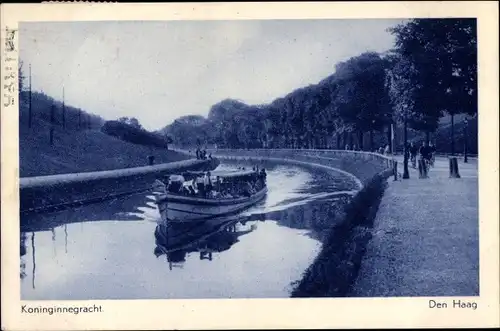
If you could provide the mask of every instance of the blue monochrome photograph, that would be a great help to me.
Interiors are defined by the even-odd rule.
[[[20,268],[21,300],[184,299],[397,297],[432,297],[428,308],[452,307],[475,309],[473,303],[462,298],[479,296],[478,142],[477,19],[470,18],[415,18],[411,19],[322,19],[26,22],[19,23],[19,129]],[[443,303],[442,296],[457,298]]]

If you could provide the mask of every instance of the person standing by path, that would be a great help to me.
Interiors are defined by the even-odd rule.
[[[416,159],[418,151],[418,147],[412,142],[411,141],[409,149],[410,151],[410,158],[412,165],[413,168],[416,168]]]
[[[420,158],[423,162],[425,167],[425,172],[427,173],[429,169],[428,164],[429,166],[430,160],[430,149],[427,143],[427,142],[424,141],[421,146],[419,151],[420,157]]]
[[[432,142],[430,142],[429,147],[430,161],[430,165],[433,166],[434,166],[435,156],[436,149],[435,145],[432,144]]]

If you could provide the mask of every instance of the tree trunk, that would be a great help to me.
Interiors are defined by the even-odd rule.
[[[363,151],[364,150],[363,146],[364,148],[363,138],[364,134],[363,131],[360,130],[358,133],[358,147],[360,151]]]
[[[338,151],[340,148],[341,150],[341,145],[340,136],[337,132],[336,137],[336,143]]]
[[[370,151],[374,151],[374,143],[373,130],[370,130],[370,136],[369,134],[370,140]]]
[[[62,114],[62,124],[64,130],[65,128],[65,106],[63,103]]]
[[[387,130],[387,138],[388,144],[390,148],[391,152],[392,150],[392,135],[391,130],[392,124],[389,124]]]
[[[404,124],[404,143],[403,152],[404,156],[403,163],[403,179],[409,179],[408,160],[408,154],[409,154],[407,150],[408,145],[407,138],[407,121],[405,117]]]
[[[28,127],[31,128],[32,126],[32,97],[31,80],[31,65],[30,68],[30,81],[29,98],[29,106],[28,123]]]
[[[51,106],[50,121],[51,126],[50,128],[49,137],[49,141],[50,145],[53,145],[54,132],[55,118],[55,106],[53,105]]]
[[[408,143],[407,138],[408,138],[407,131],[407,121],[405,118],[404,127],[404,148],[406,148]]]
[[[464,124],[463,130],[464,144],[464,163],[468,163],[468,155],[467,157],[468,149],[468,131],[467,133],[468,124],[467,119]]]
[[[454,133],[454,114],[451,114],[451,154],[454,155],[455,155],[455,150]]]

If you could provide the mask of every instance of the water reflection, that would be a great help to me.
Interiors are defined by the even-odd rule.
[[[32,272],[32,286],[34,290],[35,288],[35,284],[36,266],[36,260],[35,255],[36,257],[35,250],[35,234],[33,231],[31,238],[32,247],[31,245],[32,255],[32,267],[33,265]]]
[[[162,221],[155,227],[155,246],[154,253],[156,257],[165,256],[171,271],[173,267],[182,268],[186,260],[186,255],[190,253],[199,253],[199,259],[212,261],[213,255],[228,250],[239,241],[239,237],[248,234],[257,229],[257,222],[275,221],[278,225],[293,229],[308,230],[306,234],[312,238],[322,241],[326,236],[334,221],[340,219],[343,206],[350,198],[350,194],[345,193],[333,197],[303,202],[284,206],[266,211],[265,206],[258,206],[240,216],[221,217],[197,222],[183,223],[174,223]]]
[[[342,218],[343,206],[352,198],[352,193],[348,192],[332,197],[328,197],[317,199],[306,200],[305,202],[295,204],[282,209],[269,211],[264,214],[265,219],[277,221],[280,225],[295,229],[309,230],[308,235],[318,240],[323,241],[332,225]]]
[[[307,172],[300,168],[277,165],[270,168],[267,164],[269,193],[265,200],[236,217],[221,218],[186,224],[168,224],[162,222],[152,195],[140,194],[73,209],[44,214],[21,214],[20,255],[20,271],[22,298],[48,300],[183,298],[287,297],[290,292],[290,284],[299,279],[319,251],[322,239],[341,211],[342,206],[352,193],[349,181],[343,181],[332,174]]]
[[[54,229],[61,226],[73,223],[95,222],[106,220],[133,221],[141,221],[148,217],[151,212],[155,215],[156,209],[154,202],[154,197],[146,194],[135,194],[126,198],[114,199],[100,203],[87,205],[80,207],[59,211],[40,214],[38,213],[21,213],[21,232],[30,232],[51,231],[53,236],[55,236]]]
[[[243,217],[221,217],[198,222],[184,224],[180,223],[160,222],[155,229],[155,240],[156,246],[154,250],[155,257],[159,257],[165,255],[171,271],[173,267],[182,267],[188,253],[199,252],[199,260],[213,260],[213,255],[228,250],[239,241],[239,237],[247,234],[257,229],[256,220],[264,221],[264,215],[259,214]]]
[[[21,256],[20,263],[20,278],[23,279],[26,277],[26,263],[24,258],[23,258],[26,254],[27,250],[26,247],[26,243],[27,237],[26,233],[21,232],[20,241],[20,258]]]

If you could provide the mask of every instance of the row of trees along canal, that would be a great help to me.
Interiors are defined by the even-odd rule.
[[[473,153],[477,151],[477,48],[475,19],[414,19],[396,26],[388,30],[396,37],[393,49],[383,54],[368,52],[337,64],[334,73],[316,84],[298,89],[265,105],[247,105],[237,100],[227,99],[211,107],[208,118],[196,115],[181,117],[162,130],[173,138],[174,143],[179,146],[193,146],[206,143],[228,148],[333,148],[342,149],[347,144],[351,146],[356,145],[362,150],[373,150],[385,144],[391,144],[391,124],[395,129],[396,137],[399,141],[394,149],[401,150],[404,142],[410,139],[434,140],[439,152],[455,153],[455,118],[461,117],[460,123],[464,128],[458,134],[461,146],[465,146],[466,130],[475,130],[470,134],[469,151]],[[470,116],[469,125],[465,126],[466,116]],[[451,123],[442,123],[447,119],[451,119]]]

